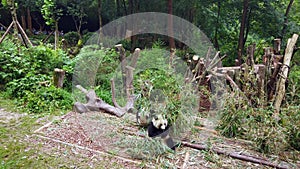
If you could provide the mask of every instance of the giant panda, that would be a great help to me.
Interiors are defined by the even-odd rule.
[[[151,137],[161,137],[165,144],[171,149],[175,151],[176,144],[175,146],[173,139],[170,137],[169,132],[169,128],[167,119],[162,116],[164,115],[158,114],[158,115],[154,115],[154,116],[152,119],[152,120],[148,126],[147,130],[148,132],[148,136]]]

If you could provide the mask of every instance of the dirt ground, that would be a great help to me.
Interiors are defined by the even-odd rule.
[[[104,164],[105,168],[184,168],[188,169],[205,168],[273,168],[267,166],[235,159],[225,155],[219,155],[211,151],[202,151],[183,146],[178,147],[175,152],[168,151],[168,148],[153,147],[154,150],[150,150],[148,142],[152,142],[147,136],[143,137],[145,134],[145,130],[140,128],[135,124],[134,115],[128,114],[120,118],[101,112],[91,112],[83,114],[79,114],[74,112],[70,112],[65,115],[54,120],[37,129],[33,134],[35,139],[31,141],[44,145],[41,148],[49,154],[65,154],[70,158],[76,158],[80,155],[80,160],[85,160],[89,166],[73,167],[76,168],[84,168],[86,167],[93,168],[99,163]],[[298,162],[273,155],[264,155],[253,150],[251,143],[247,141],[234,139],[228,139],[220,136],[208,126],[203,128],[194,130],[187,134],[182,139],[187,142],[191,142],[202,145],[208,145],[216,149],[228,152],[228,154],[233,152],[238,154],[250,156],[256,159],[266,160],[283,168],[300,168],[300,162],[298,156]]]

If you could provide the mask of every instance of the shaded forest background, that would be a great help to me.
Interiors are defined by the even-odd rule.
[[[231,0],[227,1],[215,0],[203,0],[199,1],[195,0],[190,1],[184,0],[177,0],[161,1],[155,0],[151,1],[145,0],[87,0],[83,1],[77,0],[14,0],[17,5],[17,15],[22,27],[30,33],[38,31],[53,31],[57,21],[58,31],[66,33],[72,31],[77,32],[81,35],[91,32],[97,31],[100,27],[120,17],[139,12],[157,12],[170,13],[183,18],[194,24],[202,30],[209,38],[216,49],[229,56],[225,60],[225,65],[234,65],[234,59],[238,57],[240,63],[242,53],[238,53],[238,49],[243,49],[243,47],[253,43],[257,45],[257,52],[263,53],[262,47],[269,45],[272,46],[272,40],[276,38],[281,38],[283,43],[294,33],[300,33],[300,6],[299,2],[292,0],[276,1],[278,0],[267,0],[263,1],[255,0],[251,1],[247,0]],[[7,27],[11,23],[12,19],[10,11],[2,5],[0,12],[0,23]],[[140,42],[134,47],[144,47]],[[176,46],[182,48],[182,44],[177,42]],[[165,44],[168,45],[167,39]]]
[[[32,130],[17,128],[16,133],[26,131],[27,135],[31,134],[37,119],[54,115],[61,116],[70,111],[78,99],[74,96],[72,83],[73,77],[76,72],[75,65],[83,59],[88,62],[80,67],[88,72],[92,70],[97,72],[94,86],[85,86],[92,89],[98,97],[113,106],[111,80],[115,76],[116,70],[122,61],[136,50],[141,57],[138,61],[160,63],[161,51],[169,51],[170,59],[176,51],[176,55],[185,59],[187,64],[195,62],[193,66],[189,67],[195,79],[196,89],[200,96],[199,102],[206,101],[208,110],[211,106],[209,101],[216,98],[225,105],[216,113],[219,117],[213,133],[234,139],[238,138],[249,141],[252,149],[270,155],[273,160],[273,154],[295,166],[299,164],[300,136],[300,41],[292,45],[287,49],[288,38],[300,33],[300,2],[293,0],[179,0],[32,0],[2,0],[0,6],[0,33],[1,37],[0,46],[0,103],[10,101],[16,106],[18,111],[26,112],[30,117],[31,121],[23,126],[29,126]],[[223,66],[236,66],[234,78],[227,80],[228,92],[222,101],[209,90],[209,76],[216,72],[210,71],[210,74],[200,69],[200,65],[204,66],[204,58],[184,44],[169,37],[155,34],[141,34],[123,40],[114,48],[105,48],[99,44],[85,45],[86,40],[94,38],[93,34],[106,24],[121,17],[140,12],[159,12],[172,14],[187,20],[202,30],[211,41],[219,56],[226,56],[222,62]],[[173,123],[180,114],[184,114],[180,109],[185,104],[184,98],[190,98],[183,90],[170,70],[163,67],[158,69],[147,69],[134,78],[134,95],[144,96],[138,99],[137,103],[147,108],[150,95],[152,89],[159,89],[167,98],[162,112],[170,116]],[[23,153],[30,157],[36,157],[26,151],[27,143],[17,143],[22,146],[19,151],[15,151],[15,138],[10,139],[12,135],[6,125],[0,126],[0,136],[5,139],[0,140],[1,143],[10,149],[0,149],[0,159],[4,159],[1,164],[13,168],[20,168],[26,162],[32,162],[23,158]],[[270,90],[274,96],[279,93],[275,86],[279,84],[279,79],[287,80],[282,83],[286,90],[280,109],[279,118],[274,118],[274,111],[273,100],[268,98]],[[254,64],[264,67],[262,74],[266,76],[264,86],[259,80],[258,76],[262,77],[254,68]],[[188,111],[201,119],[210,118],[209,111],[200,112]],[[286,51],[291,51],[291,63],[285,64],[281,59],[286,55]],[[60,73],[63,84],[57,85],[54,79],[56,74]],[[101,66],[94,68],[93,56],[99,58]],[[204,123],[197,120],[193,126],[203,129]],[[26,31],[28,41],[22,31],[21,27]],[[129,24],[125,31],[134,29]],[[287,75],[283,76],[282,72],[288,68]],[[44,162],[31,158],[35,162],[43,164]],[[198,135],[198,131],[193,130],[194,134]],[[231,84],[235,79],[236,85]],[[17,28],[16,23],[21,23]],[[195,103],[201,107],[201,103]],[[56,120],[55,124],[61,123]]]

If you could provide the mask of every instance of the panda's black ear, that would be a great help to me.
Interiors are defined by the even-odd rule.
[[[154,119],[157,120],[158,120],[158,116],[155,116]]]

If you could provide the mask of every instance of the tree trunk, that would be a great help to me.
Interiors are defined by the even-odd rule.
[[[97,3],[98,7],[97,5],[98,10],[97,8],[98,13],[98,17],[99,27],[99,34],[98,43],[97,44],[101,43],[100,42],[102,31],[102,16],[101,18],[102,10],[102,0],[98,0],[98,5]]]
[[[27,7],[27,25],[30,32],[31,33],[33,33],[32,26],[32,21],[31,12],[29,7]]]
[[[133,14],[134,13],[133,6],[133,0],[128,0],[128,6],[129,4],[128,9],[130,14]]]
[[[229,156],[235,159],[239,159],[241,160],[250,162],[263,165],[272,167],[273,168],[282,169],[286,169],[286,167],[282,167],[277,164],[275,164],[266,160],[258,158],[259,157],[253,157],[248,155],[244,155],[240,153],[230,152],[224,151],[226,150],[222,150],[215,148],[211,148],[205,145],[203,145],[195,144],[183,141],[182,143],[181,141],[181,145],[195,149],[213,152],[218,154],[225,155]]]
[[[136,12],[135,7],[135,5],[134,0],[129,0],[128,3],[128,8],[129,14],[132,14]],[[132,51],[136,48],[137,40],[137,35],[134,35],[132,36],[131,37],[131,51]],[[134,34],[137,32],[135,24],[133,24],[134,23],[136,22],[133,20],[131,21],[130,21],[132,24],[130,25],[129,26],[129,31],[130,29],[133,33]]]
[[[117,16],[122,16],[120,8],[120,0],[116,0],[116,12]]]
[[[289,4],[286,10],[284,17],[284,22],[283,29],[282,30],[280,39],[283,39],[284,35],[285,35],[288,23],[288,15],[292,6],[292,5],[294,1],[295,0],[290,0]]]
[[[218,35],[219,20],[220,16],[221,6],[221,1],[218,1],[218,10],[216,23],[215,28],[215,32],[214,43],[215,47],[217,50],[218,52],[219,50]]]
[[[22,8],[21,13],[21,22],[23,30],[24,30],[28,29],[26,27],[26,23],[25,10],[26,9]]]
[[[72,17],[76,30],[76,31],[78,35],[80,40],[82,39],[81,30],[82,25],[83,21],[83,18],[81,17],[78,18],[78,22],[74,16]]]
[[[58,26],[58,21],[55,21],[55,44],[54,45],[56,51],[57,49],[59,37]]]
[[[249,4],[249,0],[244,0],[243,7],[243,11],[241,23],[240,30],[240,32],[238,44],[238,58],[239,66],[242,62],[242,57],[244,45],[244,40],[245,28],[247,17],[247,13]]]
[[[65,75],[65,71],[61,69],[56,68],[54,69],[53,78],[53,82],[55,87],[58,88],[62,88],[63,86],[64,79]]]
[[[125,15],[129,14],[127,12],[126,4],[125,0],[121,1],[123,2],[123,6],[125,14]]]
[[[174,38],[173,27],[173,14],[172,16],[173,11],[172,0],[168,0],[168,15],[169,13],[168,22],[168,29],[169,43],[170,51],[174,50],[176,48],[175,46],[175,42],[173,36]]]
[[[102,0],[98,0],[98,17],[99,21],[98,19],[99,25],[99,29],[101,29],[102,25],[102,16],[101,18],[102,10]]]
[[[17,13],[15,5],[14,0],[12,0],[11,13],[13,23],[14,33],[15,38],[18,39],[18,33],[17,18]]]
[[[244,47],[249,33],[250,27],[250,20],[252,9],[251,7],[249,10],[249,12],[247,16],[245,27],[246,27],[245,30],[246,28],[245,32],[244,41],[243,40],[243,45]]]

